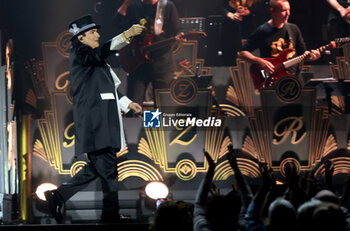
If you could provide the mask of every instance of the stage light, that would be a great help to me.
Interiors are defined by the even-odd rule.
[[[36,192],[35,192],[38,198],[44,201],[46,201],[46,199],[44,195],[45,190],[46,191],[53,190],[57,189],[57,186],[51,183],[44,183],[40,185],[39,185],[36,190]]]
[[[150,182],[150,183],[146,185],[145,190],[146,195],[151,198],[155,200],[160,199],[164,199],[168,196],[169,190],[167,186],[164,183],[160,182]]]

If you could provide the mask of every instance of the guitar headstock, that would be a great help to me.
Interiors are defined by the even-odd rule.
[[[350,42],[350,37],[345,37],[341,38],[337,38],[333,40],[335,41],[332,41],[328,44],[324,46],[319,48],[320,51],[323,52],[326,50],[330,50],[331,49],[336,48],[343,44],[343,43]]]
[[[337,47],[343,44],[344,43],[350,42],[350,37],[344,37],[342,38],[337,38],[333,41],[335,42]]]
[[[183,36],[183,37],[189,40],[196,40],[207,36],[208,35],[204,32],[200,31],[190,31]]]

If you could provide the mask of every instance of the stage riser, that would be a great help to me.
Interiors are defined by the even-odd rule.
[[[76,230],[89,231],[110,231],[114,230],[121,231],[147,231],[149,226],[148,224],[112,224],[114,225],[103,224],[97,225],[99,224],[84,225],[78,224],[76,225],[15,225],[11,226],[7,225],[0,226],[0,230],[13,231],[18,231],[16,230],[24,231],[22,230],[34,231],[32,230],[39,231],[69,231],[73,230],[78,231]]]

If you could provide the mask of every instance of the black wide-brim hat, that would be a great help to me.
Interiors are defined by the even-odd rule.
[[[81,34],[91,29],[95,28],[99,28],[102,26],[94,23],[91,16],[89,15],[85,15],[87,16],[83,16],[78,19],[75,20],[69,24],[69,33],[70,31],[73,35],[72,39]]]

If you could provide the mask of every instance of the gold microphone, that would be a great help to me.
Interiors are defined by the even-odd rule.
[[[147,20],[145,18],[141,18],[143,19],[140,19],[139,24],[143,26],[145,26],[147,24]]]

